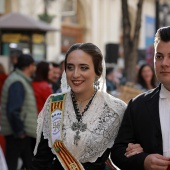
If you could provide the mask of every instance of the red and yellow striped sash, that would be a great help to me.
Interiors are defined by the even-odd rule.
[[[73,156],[67,149],[64,145],[63,142],[59,141],[56,141],[53,146],[57,155],[57,156],[61,162],[61,163],[64,167],[65,169],[70,170],[84,170],[82,166]]]
[[[74,157],[64,145],[62,137],[62,130],[63,120],[64,110],[65,94],[63,94],[53,98],[51,101],[51,120],[52,126],[51,130],[52,140],[52,144],[55,151],[55,153],[60,162],[65,170],[84,170],[84,169],[80,162],[74,158]],[[60,127],[57,126],[59,125]]]

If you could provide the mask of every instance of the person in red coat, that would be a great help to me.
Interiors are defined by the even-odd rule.
[[[1,98],[2,88],[5,81],[7,77],[8,76],[2,63],[0,63],[0,107],[1,105]],[[5,153],[5,141],[4,136],[0,135],[0,145],[2,148],[4,155]],[[0,114],[0,120],[1,118],[1,112]]]
[[[41,61],[41,62],[37,64],[37,69],[35,75],[35,77],[33,83],[34,94],[35,94],[37,106],[38,112],[39,114],[42,109],[46,100],[51,93],[52,95],[52,88],[49,83],[49,77],[48,79],[51,70],[50,65],[49,63],[45,61]]]
[[[1,96],[2,88],[5,81],[8,75],[7,74],[3,65],[3,64],[0,63],[0,98]],[[0,100],[1,102],[1,97]]]

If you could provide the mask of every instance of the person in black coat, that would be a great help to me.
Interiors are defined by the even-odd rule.
[[[170,164],[170,121],[169,117],[170,113],[170,27],[161,27],[157,32],[155,36],[155,40],[154,45],[155,48],[154,65],[156,76],[160,83],[159,87],[148,91],[138,96],[130,101],[124,115],[124,117],[121,125],[116,139],[111,151],[111,159],[120,169],[125,170],[158,170],[167,169]],[[132,154],[136,154],[134,156],[128,157]]]

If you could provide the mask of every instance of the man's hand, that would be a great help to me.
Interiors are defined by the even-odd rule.
[[[144,165],[145,170],[167,170],[168,166],[169,164],[170,166],[170,158],[168,158],[164,156],[157,154],[151,154],[149,155],[145,158]]]

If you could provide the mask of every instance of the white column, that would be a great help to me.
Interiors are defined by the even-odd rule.
[[[4,13],[5,11],[5,0],[0,0],[0,13]]]
[[[61,16],[62,18],[61,13],[62,0],[58,0],[55,4],[53,2],[53,5],[55,5],[55,14],[53,10],[54,15],[56,15],[56,16],[53,21],[51,25],[52,26],[56,28],[58,30],[55,32],[47,33],[49,34],[47,40],[48,38],[47,46],[48,50],[47,48],[47,60],[52,61],[58,62],[57,61],[61,53]]]
[[[16,0],[18,1],[15,0],[12,0],[11,3],[11,12],[19,12],[20,8],[20,1]]]
[[[111,26],[110,23],[109,8],[109,1],[111,0],[101,0],[101,6],[100,10],[102,14],[100,17],[100,23],[101,31],[100,29],[101,33],[100,34],[101,38],[100,36],[101,41],[100,42],[101,50],[104,56],[105,56],[105,46],[108,41],[108,40],[110,36],[108,30],[109,32],[109,27]]]
[[[91,1],[92,5],[92,8],[90,9],[94,10],[92,12],[92,27],[91,25],[92,33],[92,42],[95,44],[99,43],[98,42],[98,38],[99,34],[100,30],[99,32],[100,27],[99,26],[99,22],[101,22],[100,18],[99,17],[99,11],[98,13],[99,9],[99,1],[101,0],[93,0]]]

